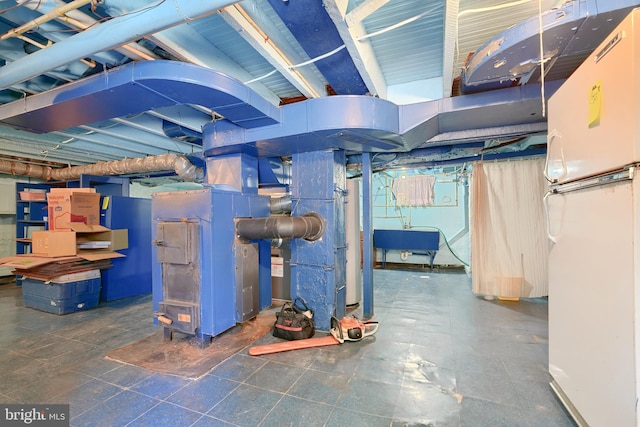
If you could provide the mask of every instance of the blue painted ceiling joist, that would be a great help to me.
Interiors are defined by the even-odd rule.
[[[315,0],[298,0],[294,1],[268,0],[270,4],[303,48],[310,58],[316,58],[333,51],[343,45],[343,41],[334,24],[321,1]],[[314,63],[325,77],[337,95],[365,95],[368,90],[351,57],[346,48]]]

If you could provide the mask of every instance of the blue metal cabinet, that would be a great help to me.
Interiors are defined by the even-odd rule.
[[[101,297],[102,301],[110,301],[132,296],[150,293],[152,289],[151,258],[151,200],[147,199],[118,196],[105,196],[102,201],[101,208],[101,224],[111,229],[128,229],[128,248],[119,252],[125,254],[126,258],[117,258],[112,260],[112,267],[103,271]]]

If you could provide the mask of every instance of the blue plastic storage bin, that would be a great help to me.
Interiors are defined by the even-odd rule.
[[[92,308],[98,305],[100,294],[101,281],[100,270],[92,270],[87,272],[75,273],[57,277],[49,282],[25,277],[22,281],[23,302],[25,306],[55,314],[65,314]]]

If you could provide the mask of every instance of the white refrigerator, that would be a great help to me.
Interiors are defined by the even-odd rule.
[[[545,172],[550,185],[546,200],[549,238],[552,242],[549,261],[549,370],[552,377],[552,387],[579,425],[600,426],[638,426],[640,318],[640,116],[640,12],[636,8],[585,61],[548,101],[548,142]]]

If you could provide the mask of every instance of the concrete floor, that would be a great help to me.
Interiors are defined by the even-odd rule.
[[[103,304],[93,310],[57,316],[22,306],[21,288],[11,284],[0,285],[0,403],[69,403],[72,426],[350,426],[574,426],[551,391],[547,369],[547,302],[545,298],[509,302],[489,301],[473,295],[467,274],[420,271],[374,270],[375,318],[381,325],[375,336],[356,343],[253,357],[243,349],[197,380],[158,373],[104,359],[104,353],[159,331],[152,323],[150,295]],[[257,344],[276,341],[267,334]]]

